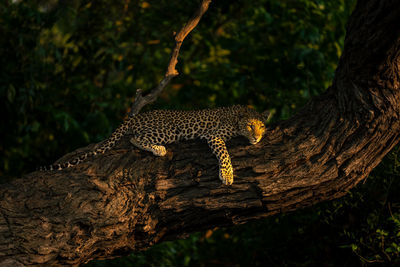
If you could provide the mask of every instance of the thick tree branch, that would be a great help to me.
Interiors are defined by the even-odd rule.
[[[236,139],[228,144],[235,172],[235,183],[231,186],[221,185],[218,176],[218,163],[205,143],[198,141],[169,145],[167,157],[157,157],[131,147],[128,135],[112,150],[103,155],[69,169],[51,172],[35,172],[0,187],[0,265],[79,264],[93,259],[109,258],[146,248],[165,239],[174,239],[191,232],[217,226],[238,224],[251,220],[312,205],[321,201],[340,197],[362,180],[366,178],[371,171],[400,139],[400,29],[397,22],[400,17],[400,6],[397,1],[385,0],[368,0],[358,4],[349,22],[344,53],[340,61],[333,84],[326,93],[314,99],[300,112],[288,120],[270,126],[267,136],[257,145],[250,147],[244,139]],[[76,153],[92,149],[93,145],[65,156],[62,161],[73,157]]]
[[[171,79],[179,75],[178,71],[176,69],[177,59],[179,54],[180,48],[186,36],[196,27],[200,20],[203,15],[207,10],[211,1],[212,0],[202,0],[201,4],[196,12],[175,36],[175,46],[171,54],[170,60],[168,64],[166,72],[163,78],[157,86],[150,91],[147,95],[143,96],[141,89],[137,89],[134,104],[133,102],[129,116],[133,116],[139,113],[140,110],[146,105],[155,101],[163,89],[167,86]]]

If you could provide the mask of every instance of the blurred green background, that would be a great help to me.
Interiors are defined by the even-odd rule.
[[[126,116],[137,88],[148,90],[155,86],[163,76],[173,45],[173,32],[178,31],[198,6],[198,1],[159,1],[126,0],[122,1],[58,0],[29,1],[5,0],[0,3],[0,72],[1,122],[0,169],[1,183],[34,170],[37,166],[50,164],[64,154],[77,148],[106,138]],[[166,108],[189,109],[243,104],[272,111],[274,121],[285,119],[292,115],[312,97],[321,93],[330,85],[343,47],[346,22],[355,4],[355,0],[219,0],[212,2],[209,9],[196,28],[183,43],[177,68],[180,73],[165,90],[155,104],[144,109]],[[343,198],[289,214],[285,214],[231,228],[210,230],[192,235],[187,239],[159,244],[144,252],[113,260],[90,262],[89,266],[339,266],[399,263],[400,245],[400,149],[398,145],[372,173],[365,183],[359,185]]]

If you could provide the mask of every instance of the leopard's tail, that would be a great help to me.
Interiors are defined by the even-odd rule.
[[[72,160],[62,163],[46,166],[42,166],[38,169],[42,171],[47,170],[60,170],[78,165],[89,157],[94,156],[98,154],[103,154],[114,146],[115,146],[116,142],[120,140],[129,130],[133,121],[133,118],[130,118],[123,123],[113,132],[109,138],[104,141],[102,145],[97,148],[93,151],[88,152],[78,156]]]

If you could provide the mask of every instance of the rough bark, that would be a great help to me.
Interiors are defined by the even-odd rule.
[[[168,146],[169,153],[163,159],[131,147],[128,136],[112,150],[73,168],[55,172],[35,172],[0,187],[0,265],[71,264],[75,265],[97,258],[110,258],[146,248],[163,240],[179,238],[187,233],[217,226],[238,224],[251,220],[312,205],[319,202],[339,197],[367,177],[370,172],[400,139],[400,29],[399,25],[400,7],[396,0],[369,0],[358,3],[348,25],[344,51],[332,85],[325,94],[310,101],[303,110],[290,119],[270,126],[267,136],[257,145],[249,146],[245,140],[238,138],[228,144],[235,172],[235,180],[232,186],[223,186],[218,179],[218,163],[205,143],[199,141],[176,144]],[[64,157],[69,158],[76,153],[91,149],[92,145]]]

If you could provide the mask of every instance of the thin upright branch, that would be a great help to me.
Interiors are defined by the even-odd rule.
[[[140,110],[146,105],[155,101],[161,92],[169,83],[172,78],[176,77],[179,73],[176,69],[176,65],[178,61],[178,57],[181,46],[186,36],[196,27],[204,13],[207,11],[211,0],[202,0],[201,4],[194,14],[175,36],[175,46],[171,54],[170,60],[168,64],[166,72],[163,78],[157,86],[150,91],[147,95],[143,96],[142,94],[142,90],[138,89],[136,92],[135,100],[130,111],[129,116],[133,116],[139,113]]]

